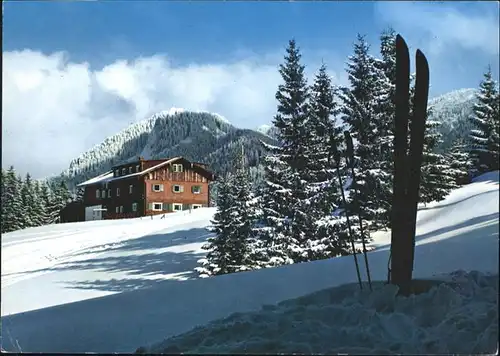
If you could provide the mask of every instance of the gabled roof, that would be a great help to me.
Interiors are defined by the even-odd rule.
[[[110,179],[111,178],[113,178],[113,171],[109,171],[105,173],[93,178],[83,182],[83,183],[78,184],[77,187],[79,187],[93,184],[102,183]]]
[[[211,180],[215,179],[214,174],[201,166],[193,165],[194,162],[191,162],[184,158],[179,156],[164,161],[152,167],[146,169],[142,171],[129,174],[121,176],[115,177],[113,171],[109,171],[99,176],[93,178],[77,185],[78,187],[90,185],[95,184],[101,184],[114,181],[143,175],[153,171],[171,163],[181,160],[185,163],[191,164],[191,168],[207,178]]]

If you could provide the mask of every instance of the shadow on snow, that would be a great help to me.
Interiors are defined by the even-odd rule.
[[[202,325],[212,320],[226,317],[233,313],[259,309],[264,304],[273,304],[287,299],[300,297],[330,287],[350,283],[356,279],[352,258],[347,257],[305,263],[300,266],[293,265],[203,279],[193,279],[181,282],[170,280],[158,281],[153,289],[143,289],[2,317],[2,328],[6,326],[25,351],[42,352],[129,352],[141,345],[146,345],[189,330],[195,325]],[[498,264],[498,224],[480,225],[473,230],[460,232],[455,237],[416,246],[415,255],[416,266],[415,277],[419,278],[429,276],[437,272],[449,272],[459,269],[469,270],[491,268]],[[124,257],[83,263],[84,269],[89,264],[111,270],[116,269],[153,271],[161,268],[162,262],[146,262],[143,258],[161,258],[161,253],[154,257],[149,254],[134,263]],[[388,250],[378,249],[368,253],[373,280],[385,280],[387,271]],[[499,214],[488,214],[456,225],[436,230],[420,237],[429,238],[473,224],[497,220]],[[130,289],[132,287],[120,282],[88,281],[88,285],[94,288],[115,288]],[[145,246],[165,246],[160,237],[144,242]],[[4,349],[16,350],[7,338],[3,338]],[[128,281],[140,285],[147,282]],[[126,267],[127,263],[133,263],[132,267]],[[180,260],[189,258],[183,255]],[[83,268],[77,265],[71,268]]]

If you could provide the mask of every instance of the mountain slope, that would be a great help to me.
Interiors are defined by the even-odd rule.
[[[217,173],[223,173],[231,170],[234,165],[234,157],[243,145],[247,164],[254,181],[258,181],[262,175],[260,164],[263,151],[259,140],[275,144],[276,130],[272,125],[263,125],[254,130],[237,128],[220,115],[206,112],[195,112],[174,108],[153,115],[149,118],[130,126],[114,135],[107,138],[102,142],[73,160],[62,175],[71,189],[82,181],[104,172],[113,166],[142,156],[147,159],[152,159],[182,155],[189,159],[206,163]],[[450,147],[455,139],[467,137],[470,129],[469,117],[472,113],[476,89],[460,89],[429,100],[430,118],[441,122],[440,130],[443,141],[437,149],[444,152]]]
[[[88,151],[71,161],[69,168],[62,174],[71,189],[78,183],[93,176],[103,173],[114,165],[137,159],[139,155],[147,159],[154,159],[181,155],[191,160],[207,163],[215,173],[223,173],[232,169],[234,165],[233,158],[243,145],[246,161],[255,180],[260,175],[259,164],[263,152],[260,141],[271,143],[275,140],[263,133],[246,129],[240,129],[235,127],[220,115],[204,112],[193,112],[180,109],[172,109],[158,113],[147,119],[134,124],[127,128],[108,138]]]
[[[468,88],[470,89],[462,89],[450,92],[430,100],[429,102],[430,118],[441,123],[441,126],[439,130],[442,135],[442,142],[437,149],[440,151],[446,151],[453,143],[457,138],[467,138],[471,127],[469,118],[472,114],[473,106],[476,100],[475,95],[477,90]]]

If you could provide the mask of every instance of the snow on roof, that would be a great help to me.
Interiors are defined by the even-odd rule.
[[[105,173],[93,178],[83,182],[77,185],[79,187],[103,182],[108,180],[111,178],[113,178],[113,171],[109,171]]]
[[[92,184],[103,183],[114,181],[127,178],[138,176],[148,173],[157,169],[163,166],[171,163],[183,157],[178,156],[167,160],[156,165],[139,172],[134,173],[121,176],[115,177],[113,171],[110,171],[77,185],[78,187]]]
[[[176,157],[169,159],[154,166],[146,169],[142,171],[122,176],[116,177],[113,178],[108,180],[108,182],[136,176],[139,176],[148,173],[157,169],[163,166],[171,163],[183,157],[178,156],[180,157]]]

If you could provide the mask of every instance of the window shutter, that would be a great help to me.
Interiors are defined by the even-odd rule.
[[[153,210],[153,203],[148,203],[148,210]]]
[[[151,189],[154,193],[155,190],[154,189],[154,184],[151,185]]]
[[[163,192],[164,190],[164,186],[162,183],[160,186],[160,191]]]
[[[181,185],[180,188],[180,192],[184,192],[184,186]]]
[[[175,185],[172,185],[172,192],[176,193],[175,192]]]
[[[163,209],[164,211],[168,211],[169,209],[169,204],[167,203],[163,203]]]

